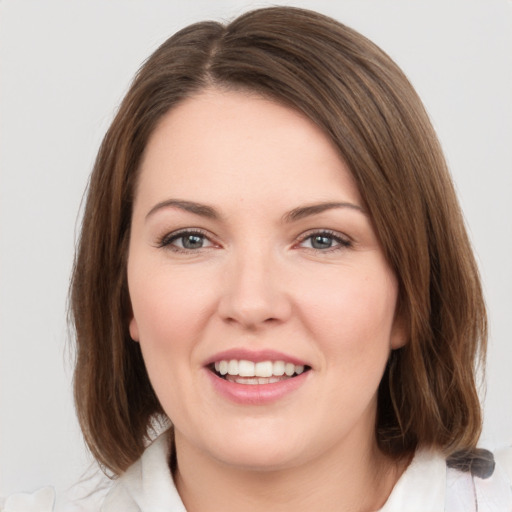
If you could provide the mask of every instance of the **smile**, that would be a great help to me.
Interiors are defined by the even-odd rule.
[[[306,383],[311,381],[313,367],[303,360],[292,355],[270,349],[264,349],[255,351],[244,348],[234,348],[215,354],[204,362],[205,375],[216,394],[224,399],[245,406],[261,406],[274,403],[293,395],[306,387]]]
[[[275,361],[270,360],[255,362],[243,359],[239,360],[234,359],[228,360],[223,359],[214,363],[210,368],[213,371],[220,377],[230,382],[249,385],[265,385],[280,382],[297,376],[310,369],[307,365],[296,365],[290,362],[286,362],[281,360]]]

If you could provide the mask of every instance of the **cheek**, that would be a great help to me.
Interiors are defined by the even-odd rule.
[[[199,366],[202,360],[198,355],[202,336],[215,309],[214,284],[211,278],[197,268],[191,273],[190,269],[175,267],[170,272],[168,263],[151,261],[143,264],[133,256],[128,266],[128,282],[133,314],[131,325],[131,333],[136,330],[146,368],[153,388],[164,410],[172,420],[188,414],[187,409],[188,397],[194,394],[196,384],[191,377],[191,369]],[[203,286],[208,281],[212,286]]]
[[[369,363],[379,361],[383,358],[387,359],[391,344],[397,296],[397,284],[393,275],[386,271],[362,273],[343,268],[339,273],[335,273],[323,283],[318,281],[310,284],[308,293],[302,293],[303,301],[304,322],[316,336],[330,356],[327,364],[335,364],[341,360],[352,362],[366,358]]]
[[[184,280],[179,272],[173,272],[172,280],[165,272],[154,268],[152,273],[139,274],[135,272],[129,273],[129,291],[132,304],[133,318],[130,324],[130,334],[137,334],[146,368],[153,388],[164,410],[171,420],[186,414],[186,394],[192,391],[193,385],[190,381],[190,367],[196,359],[194,355],[207,317],[210,311],[211,297],[199,287],[191,286],[190,279]]]
[[[330,279],[328,292],[311,286],[311,293],[303,298],[309,302],[303,304],[304,322],[321,351],[323,359],[322,364],[326,381],[325,392],[316,398],[318,407],[332,411],[333,436],[337,435],[336,428],[352,419],[365,417],[372,421],[373,416],[365,415],[376,408],[376,393],[390,353],[395,310],[397,289],[394,278],[385,274],[369,274],[365,276],[359,276],[354,272],[348,272],[338,280]],[[334,413],[333,404],[337,404],[336,409],[340,411],[341,417]]]
[[[158,268],[153,268],[153,272],[147,272],[142,275],[136,272],[136,264],[131,274],[129,266],[129,289],[134,319],[141,343],[149,345],[161,346],[170,350],[179,347],[180,343],[192,340],[196,331],[200,330],[205,318],[211,309],[212,298],[211,293],[207,287],[201,286],[201,276],[193,279],[178,270],[171,272]]]

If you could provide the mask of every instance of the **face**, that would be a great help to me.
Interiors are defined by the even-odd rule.
[[[297,111],[248,93],[209,90],[190,98],[167,113],[151,137],[142,162],[133,213],[128,263],[128,282],[133,311],[130,327],[131,337],[140,344],[151,382],[163,408],[175,426],[177,450],[194,449],[214,461],[249,468],[277,468],[302,464],[322,455],[373,442],[376,405],[376,392],[391,349],[402,345],[403,336],[395,315],[398,284],[384,257],[351,173],[332,144],[319,128]]]

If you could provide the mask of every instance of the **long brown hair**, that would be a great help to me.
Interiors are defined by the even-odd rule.
[[[227,25],[210,21],[189,26],[168,39],[141,67],[101,145],[91,178],[71,285],[71,311],[76,331],[75,400],[81,427],[90,449],[100,463],[118,475],[141,455],[155,419],[164,415],[148,379],[140,349],[129,337],[130,302],[126,280],[126,260],[134,191],[140,159],[149,138],[162,116],[179,102],[208,87],[251,90],[303,112],[331,138],[351,170],[374,223],[383,250],[400,283],[398,311],[406,325],[409,340],[404,347],[392,352],[379,389],[376,437],[382,451],[394,457],[410,455],[419,446],[437,447],[447,454],[472,453],[481,430],[481,414],[475,380],[476,364],[484,359],[486,344],[486,316],[478,273],[455,193],[436,135],[419,98],[401,70],[385,53],[356,31],[316,12],[277,6],[246,13]]]

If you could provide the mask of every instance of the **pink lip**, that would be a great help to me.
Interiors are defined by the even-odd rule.
[[[295,377],[271,384],[258,384],[252,385],[235,383],[223,379],[205,367],[205,371],[215,391],[225,398],[238,404],[247,405],[263,405],[275,402],[297,390],[306,383],[311,371],[307,371]],[[230,359],[238,359],[233,357]]]
[[[307,365],[307,363],[294,357],[278,351],[270,350],[265,350],[253,351],[241,348],[242,349],[232,349],[217,353],[206,361],[204,365],[207,366],[222,360],[246,360],[256,362],[269,361],[281,361],[293,363],[295,365]]]

